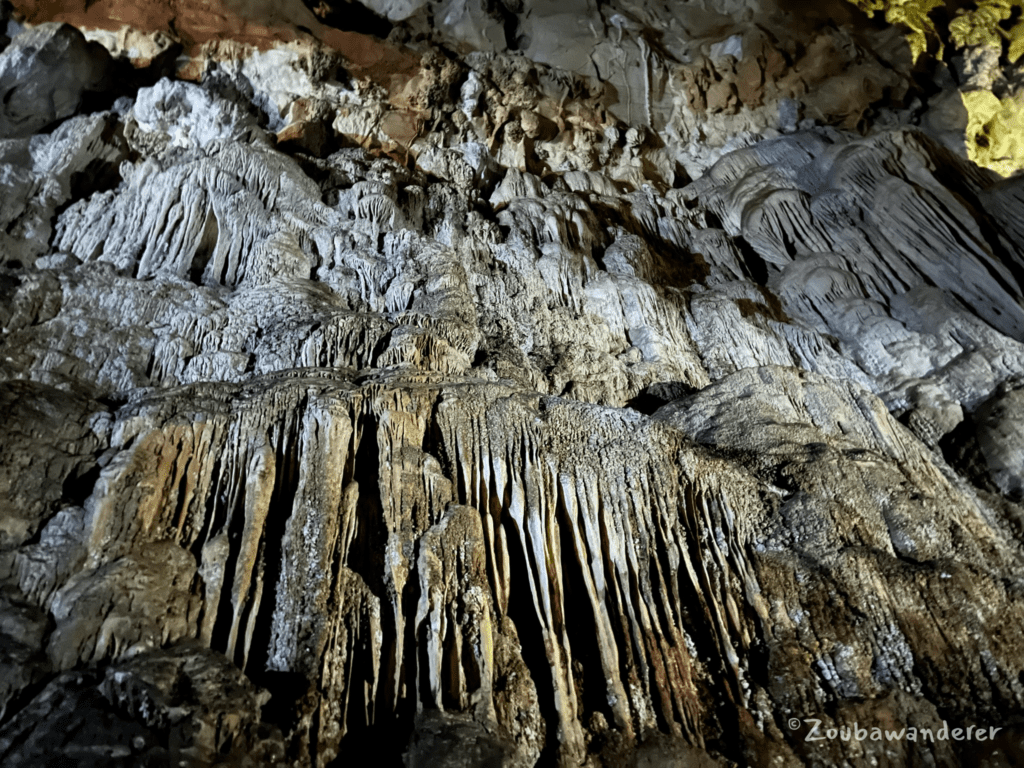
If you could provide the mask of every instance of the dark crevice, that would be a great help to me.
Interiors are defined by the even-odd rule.
[[[276,441],[276,472],[274,488],[264,528],[256,567],[263,569],[263,589],[258,613],[254,622],[252,638],[245,638],[243,629],[247,622],[241,621],[234,654],[236,664],[241,663],[245,645],[249,642],[249,656],[244,670],[255,684],[271,692],[271,703],[263,710],[264,718],[277,725],[287,734],[295,726],[302,712],[299,702],[310,684],[302,674],[271,669],[269,655],[274,612],[283,596],[278,594],[284,555],[283,546],[298,483],[298,452],[296,424],[304,404],[300,404],[295,414],[284,423]],[[232,552],[239,552],[240,534],[236,537],[234,529],[231,534]],[[235,530],[234,521],[244,516],[235,514],[232,521]],[[225,573],[225,584],[232,584]]]
[[[747,240],[743,236],[733,238],[733,242],[742,256],[744,271],[747,277],[757,284],[763,286],[767,284],[769,276],[768,267],[766,263]]]
[[[522,11],[522,0],[497,0],[493,5],[494,13],[502,22],[503,33],[506,45],[509,51],[516,51],[522,36],[519,17],[516,11]]]
[[[971,414],[965,414],[963,421],[955,428],[939,440],[939,448],[946,462],[971,484],[985,492],[999,494],[999,489],[992,481],[986,461],[976,437],[976,427]]]
[[[17,716],[19,712],[32,702],[46,687],[54,679],[55,674],[49,671],[50,665],[44,654],[40,653],[34,658],[29,660],[29,665],[38,664],[40,669],[47,669],[40,677],[11,695],[10,699],[5,703],[2,711],[3,715],[0,719],[0,728],[4,727],[10,721]],[[52,630],[52,625],[47,632],[48,636]]]
[[[537,690],[540,713],[546,722],[548,737],[538,765],[553,765],[557,756],[558,746],[556,737],[559,721],[553,694],[554,689],[549,660],[544,647],[543,629],[539,620],[530,589],[531,576],[528,556],[524,550],[516,524],[507,517],[506,533],[509,559],[509,597],[507,614],[515,626],[520,643],[522,659],[529,671]]]
[[[356,416],[351,461],[344,471],[344,486],[353,481],[358,484],[358,496],[355,509],[355,533],[344,565],[362,578],[371,592],[381,600],[381,644],[382,664],[380,669],[372,669],[368,648],[352,648],[353,659],[349,659],[348,699],[345,717],[347,732],[341,742],[339,758],[330,764],[336,768],[350,763],[352,754],[374,754],[374,763],[385,768],[398,768],[411,726],[413,714],[408,700],[400,703],[397,711],[391,711],[390,702],[395,696],[392,686],[397,635],[393,611],[386,609],[389,602],[383,576],[386,570],[384,559],[388,534],[384,522],[383,505],[378,480],[380,472],[378,444],[376,438],[378,423],[373,413],[364,411]],[[367,701],[364,689],[375,677],[377,681],[376,701]],[[371,633],[365,617],[361,617],[360,638],[371,638]],[[411,615],[409,605],[402,605],[406,616]],[[336,573],[341,564],[339,553],[335,568]]]
[[[564,613],[561,624],[565,629],[573,659],[572,674],[580,707],[583,723],[587,723],[593,713],[601,713],[609,723],[614,722],[608,703],[607,679],[604,672],[597,640],[597,622],[583,576],[583,568],[590,569],[588,552],[576,552],[575,538],[572,532],[575,526],[574,522],[568,519],[568,514],[559,483],[558,523],[559,543],[562,559],[562,582],[563,592],[561,600]]]
[[[390,722],[378,723],[365,728],[352,729],[342,740],[338,757],[329,764],[329,768],[349,768],[354,765],[365,764],[370,765],[374,768],[404,768],[405,764],[403,757],[412,727],[411,718],[396,718]],[[364,755],[363,759],[352,759],[358,755]]]
[[[207,214],[206,220],[200,242],[192,258],[189,269],[189,279],[196,284],[201,284],[207,266],[215,251],[219,235],[219,228],[216,215],[211,204]]]
[[[68,205],[74,202],[91,196],[97,193],[116,189],[122,181],[119,162],[113,161],[107,161],[99,158],[95,158],[88,163],[84,169],[71,175],[70,180],[70,196],[68,200]],[[67,205],[55,210],[55,217],[59,215]]]
[[[681,626],[685,628],[696,652],[696,658],[703,660],[710,677],[697,681],[699,700],[716,702],[715,714],[721,723],[727,723],[736,716],[732,706],[732,688],[728,682],[732,674],[723,656],[716,630],[706,601],[712,599],[713,592],[710,583],[701,576],[704,560],[699,542],[701,538],[698,523],[694,518],[698,513],[691,490],[686,494],[687,498],[684,518],[688,545],[682,556],[688,559],[695,571],[696,581],[692,580],[687,569],[681,566],[677,574],[682,616]]]
[[[202,537],[197,539],[193,547],[193,553],[199,562],[202,557],[202,547],[209,538],[220,535],[224,526],[228,526],[227,534],[229,542],[236,543],[241,537],[244,524],[244,515],[230,507],[222,489],[223,478],[219,461],[215,463],[212,479],[217,492],[208,496],[205,513],[206,519],[212,521]],[[239,552],[238,546],[231,546],[224,565],[223,578],[211,638],[211,647],[231,657],[231,650],[228,646],[234,610],[231,586],[234,582]],[[244,505],[244,497],[239,501]],[[207,610],[211,607],[208,603]]]
[[[358,496],[356,504],[356,532],[348,552],[347,567],[363,578],[372,593],[384,599],[385,587],[382,576],[385,571],[384,555],[388,534],[384,524],[383,506],[379,486],[379,455],[376,437],[377,423],[372,413],[362,413],[358,419],[355,431],[360,438],[353,457],[348,482],[355,481],[358,485]]]
[[[62,502],[68,505],[82,506],[91,493],[100,474],[101,468],[96,462],[89,462],[78,465],[65,479],[62,486]]]
[[[358,2],[346,2],[346,0],[303,0],[304,4],[326,25],[341,30],[374,36],[382,39],[387,38],[395,26],[385,18],[378,15],[364,5]]]

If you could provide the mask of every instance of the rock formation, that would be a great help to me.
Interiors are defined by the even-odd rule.
[[[1024,733],[1024,247],[1024,154],[1004,128],[1018,118],[1019,3],[777,3],[730,0],[593,3],[425,0],[264,4],[21,0],[2,9],[0,68],[0,681],[0,765],[336,767],[362,761],[417,766],[1017,765]]]

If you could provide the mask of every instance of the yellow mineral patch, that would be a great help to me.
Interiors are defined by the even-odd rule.
[[[870,15],[883,11],[887,22],[904,28],[915,63],[932,41],[937,41],[936,54],[941,60],[946,52],[951,54],[964,48],[990,46],[999,50],[1003,62],[1016,63],[1024,54],[1024,0],[979,0],[957,10],[948,27],[948,40],[943,40],[930,15],[933,10],[946,5],[945,0],[847,0]],[[1001,100],[989,90],[975,90],[960,93],[968,115],[964,138],[967,156],[977,164],[1007,176],[1024,169],[1024,99],[1010,96]],[[1017,21],[1008,30],[1002,25],[1011,20]]]
[[[989,45],[1001,48],[1004,39],[1008,40],[1009,46],[1008,59],[1014,63],[1024,51],[1024,23],[1018,23],[1008,31],[1001,27],[1001,23],[1011,18],[1015,9],[1024,12],[1024,0],[990,0],[977,4],[977,9],[971,10],[961,9],[949,25],[951,40],[956,47],[980,45]]]
[[[949,24],[950,42],[957,48],[978,45],[989,45],[1001,47],[1004,39],[1009,41],[1009,60],[1014,63],[1024,51],[1024,22],[1019,23],[1008,31],[1000,27],[1001,23],[1011,18],[1016,8],[1024,13],[1024,0],[983,0],[972,4],[974,9],[960,8]],[[939,41],[938,55],[941,59],[945,42],[940,39],[939,32],[930,17],[932,10],[947,5],[943,0],[847,0],[872,16],[881,10],[889,23],[902,26],[907,30],[907,36],[915,61],[928,47],[929,41]]]
[[[965,133],[965,141],[968,157],[980,166],[989,168],[1004,176],[1008,176],[1024,168],[1024,100],[1012,98],[999,99],[989,91],[980,90],[962,93],[961,97],[968,113],[968,123]]]
[[[1008,58],[1011,63],[1015,63],[1024,52],[1024,21],[1015,25],[1009,33],[1009,39]]]
[[[848,0],[871,16],[878,11],[884,11],[887,23],[903,26],[908,30],[908,40],[915,63],[921,54],[927,51],[929,40],[939,41],[938,31],[929,16],[932,10],[945,5],[944,0]],[[941,45],[938,52],[941,58]]]

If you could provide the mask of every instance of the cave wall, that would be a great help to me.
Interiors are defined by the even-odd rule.
[[[1011,765],[1021,757],[1024,468],[1024,193],[1012,167],[984,168],[969,151],[967,93],[1001,94],[995,77],[985,90],[898,27],[839,2],[803,14],[785,4],[549,5],[369,4],[344,28],[345,6],[100,4],[6,6],[0,69],[0,401],[7,416],[0,448],[0,754],[2,764],[342,766],[371,749],[386,766]],[[991,740],[809,739],[819,729],[976,727]]]

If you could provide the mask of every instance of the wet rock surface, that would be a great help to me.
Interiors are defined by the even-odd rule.
[[[900,30],[866,22],[844,3],[794,21],[792,8],[721,2],[678,14],[644,4],[574,8],[594,38],[554,46],[566,8],[367,2],[391,26],[388,40],[326,26],[342,12],[326,4],[292,20],[253,7],[210,28],[207,8],[182,10],[174,32],[154,12],[130,31],[91,28],[103,4],[60,11],[84,29],[47,23],[28,2],[14,12],[0,67],[18,80],[11,97],[48,99],[54,110],[12,112],[0,149],[0,764],[336,766],[373,754],[382,766],[1016,765],[1024,719],[1024,473],[1024,200],[1019,181],[973,165],[932,111],[944,98],[926,61],[915,64]],[[859,728],[922,731],[973,727],[991,739],[848,737]],[[96,74],[105,66],[136,71],[112,85]]]

